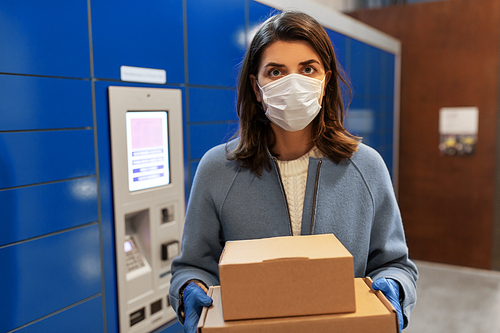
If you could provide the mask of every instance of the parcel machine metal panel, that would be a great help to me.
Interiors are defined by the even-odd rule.
[[[169,303],[168,296],[171,274],[170,270],[172,259],[180,254],[180,244],[185,212],[182,133],[182,96],[180,89],[118,87],[112,87],[108,89],[112,164],[117,287],[118,285],[119,323],[121,332],[149,332],[175,318],[175,314]]]

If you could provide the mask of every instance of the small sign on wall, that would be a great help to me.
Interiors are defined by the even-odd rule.
[[[146,83],[161,84],[166,84],[166,71],[162,69],[156,69],[136,67],[126,66],[120,66],[120,71],[121,81],[134,82]]]
[[[473,155],[476,148],[478,129],[478,107],[448,107],[446,108],[441,108],[439,115],[439,126],[440,140],[439,149],[443,155],[447,155],[451,156],[458,155]]]

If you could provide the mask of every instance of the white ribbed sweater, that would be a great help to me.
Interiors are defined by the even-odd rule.
[[[287,201],[292,227],[293,236],[299,236],[301,233],[301,226],[306,185],[307,181],[307,174],[309,163],[309,157],[319,158],[323,156],[322,152],[314,146],[309,152],[296,160],[286,161],[277,160],[277,164],[279,169]]]

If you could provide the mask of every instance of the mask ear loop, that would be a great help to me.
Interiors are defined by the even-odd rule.
[[[262,88],[259,84],[257,80],[257,78],[255,81],[258,87],[262,94],[261,99],[262,97],[262,102],[259,103],[261,107],[265,114],[268,114],[267,105],[264,101],[264,92]],[[263,106],[262,108],[262,104],[263,104],[267,107],[266,108],[265,110]]]
[[[326,78],[326,72],[325,75],[322,81],[321,82],[321,86],[322,88],[320,94],[320,98],[323,99],[326,95],[326,89],[327,85],[326,84],[323,88],[323,84]],[[324,96],[321,96],[321,94],[324,94]],[[322,109],[322,105],[321,103],[321,107]]]
[[[259,84],[257,80],[257,78],[255,81],[257,85],[260,90],[261,92],[262,90],[262,88]]]

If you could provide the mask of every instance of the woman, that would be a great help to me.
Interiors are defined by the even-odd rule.
[[[190,197],[184,230],[182,255],[173,262],[170,295],[171,302],[187,332],[194,332],[202,306],[210,306],[211,300],[205,293],[208,286],[219,284],[217,264],[225,241],[282,236],[333,233],[353,255],[355,277],[370,276],[374,281],[374,287],[383,291],[398,311],[401,330],[406,325],[416,300],[417,268],[409,259],[401,218],[388,172],[380,155],[347,132],[343,126],[344,111],[340,83],[347,84],[340,74],[332,45],[325,31],[317,21],[305,14],[297,12],[286,12],[269,18],[258,30],[247,52],[240,75],[237,106],[240,123],[239,138],[208,151],[199,164]]]

